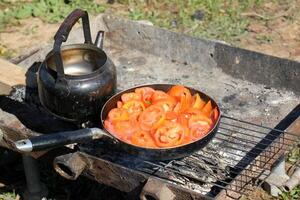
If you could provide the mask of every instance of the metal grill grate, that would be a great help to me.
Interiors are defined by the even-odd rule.
[[[144,161],[135,168],[140,171],[160,178],[173,184],[179,185],[184,188],[191,189],[208,197],[215,197],[222,191],[226,191],[227,195],[232,198],[238,198],[242,195],[246,195],[252,191],[253,185],[257,185],[261,182],[257,180],[261,177],[267,177],[270,172],[273,163],[294,144],[299,139],[297,135],[284,131],[255,124],[223,115],[220,124],[219,129],[215,137],[206,147],[190,156],[180,160],[174,160],[167,162],[154,162]]]

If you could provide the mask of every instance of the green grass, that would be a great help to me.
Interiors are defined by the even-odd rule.
[[[20,199],[19,195],[18,195],[14,192],[7,192],[0,194],[0,200],[19,200]]]
[[[249,23],[249,19],[240,15],[243,12],[260,5],[264,0],[118,0],[117,3],[125,5],[128,9],[126,13],[129,18],[136,20],[148,20],[159,26],[191,35],[212,39],[217,39],[232,42],[236,40],[246,32],[246,28]],[[21,1],[15,1],[12,3],[8,0],[0,0],[0,29],[5,27],[8,24],[18,23],[18,20],[30,17],[38,17],[49,23],[61,22],[73,9],[78,8],[86,9],[91,13],[100,13],[105,11],[109,4],[97,4],[91,0],[43,0]],[[203,18],[199,19],[194,17],[195,12],[201,13]]]
[[[233,42],[246,32],[246,28],[249,23],[249,18],[241,16],[241,13],[260,5],[264,1],[260,0],[185,0],[187,1],[179,0],[172,0],[168,1],[164,0],[160,1],[134,0],[119,0],[119,3],[126,5],[129,7],[128,17],[135,20],[149,20],[156,25],[192,35],[206,38],[224,40],[229,42]],[[197,11],[202,13],[203,18],[199,20],[193,16]]]
[[[280,195],[281,199],[284,200],[299,200],[300,198],[300,186],[295,187],[293,190],[292,190],[289,192],[282,192]]]
[[[280,195],[281,199],[284,200],[299,200],[300,198],[300,186],[298,186],[289,192],[282,191],[282,193]],[[296,148],[291,149],[287,155],[286,160],[288,162],[293,165],[297,163],[300,159],[300,148],[298,147],[294,147]]]
[[[96,4],[94,1],[90,0],[40,0],[24,1],[20,1],[0,0],[0,30],[4,28],[9,24],[14,24],[18,23],[18,20],[27,18],[32,17],[37,17],[48,23],[54,23],[62,21],[70,12],[76,8],[81,8],[87,10],[91,13],[100,13],[105,11],[105,5]]]

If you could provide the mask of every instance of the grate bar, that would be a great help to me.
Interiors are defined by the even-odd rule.
[[[229,132],[231,131],[235,133],[237,133],[241,135],[245,135],[250,137],[259,139],[259,140],[263,139],[269,141],[269,142],[273,142],[274,140],[262,137],[257,136],[252,134],[253,135],[249,134],[239,131],[233,130],[219,126],[220,129],[223,129]],[[261,143],[261,144],[269,146],[273,146],[274,145],[269,145],[269,143]],[[285,138],[286,140],[290,140],[292,139]],[[257,145],[257,140],[256,143]],[[282,136],[278,136],[280,137]],[[293,139],[292,141],[294,141]],[[285,137],[282,137],[283,138]]]
[[[283,137],[284,133],[276,134],[274,134],[270,132],[262,132],[255,130],[247,128],[240,126],[229,124],[225,122],[222,122],[222,124],[230,126],[241,129],[257,133],[263,135],[261,138],[262,139],[264,139],[264,138],[263,136],[265,136],[268,134],[270,136],[276,137],[276,138],[280,136],[281,134]],[[294,139],[286,138],[285,139],[293,142],[295,141]],[[274,140],[270,139],[265,138],[265,139],[271,141],[272,141]],[[290,136],[295,137],[297,136],[287,134]],[[236,130],[231,130],[234,131]],[[243,132],[242,134],[244,134]]]
[[[257,147],[250,148],[253,147],[248,145],[243,144],[244,147],[249,147],[249,150],[244,149],[236,147],[226,145],[226,142],[225,144],[227,148],[229,148],[239,151],[245,152],[245,153],[254,155],[255,157],[257,154],[253,152],[250,152],[251,149],[264,151],[266,149],[262,149]],[[225,139],[222,140],[225,141],[232,143],[230,144],[240,145],[236,142],[235,142]],[[242,155],[238,155],[236,156],[245,157]],[[220,139],[219,137],[215,136],[215,138]],[[232,153],[228,151],[226,151],[229,153]],[[219,131],[218,133],[220,133]]]
[[[146,163],[158,167],[163,170],[170,171],[172,172],[180,175],[194,180],[200,182],[204,182],[203,180],[198,178],[198,177],[191,176],[190,174],[183,173],[179,171],[176,169],[172,169],[172,168],[160,165],[147,161],[143,161]],[[207,182],[205,183],[210,184],[223,189],[227,189],[232,191],[237,192],[237,191],[237,190],[226,188],[225,186],[212,182]],[[221,181],[223,180],[219,180],[217,181],[227,185],[228,184],[231,182]],[[246,190],[251,191],[253,191],[254,190],[248,189]],[[173,179],[169,179],[167,180],[174,181]],[[239,187],[237,186],[233,184],[232,186]],[[240,192],[238,191],[239,193],[242,193]],[[157,175],[156,173],[155,175]]]
[[[217,132],[222,135],[231,137],[236,139],[240,139],[238,140],[246,143],[247,142],[248,142],[255,145],[258,144],[248,139],[246,139],[230,135],[227,134],[219,131]],[[249,147],[250,149],[254,149],[252,148],[259,150],[264,150],[266,149],[252,146],[245,144],[240,144],[243,145],[245,147]],[[265,147],[268,147],[268,145],[260,143],[262,145]],[[239,145],[238,143],[234,142],[231,143]],[[271,152],[273,151],[267,150],[265,151]],[[280,147],[276,147],[274,148],[278,148]],[[226,141],[228,141],[227,139]],[[247,151],[246,149],[245,151]]]
[[[275,128],[271,128],[266,126],[260,125],[250,122],[238,119],[224,115],[220,116],[222,117],[236,121],[247,124],[258,127],[267,129],[271,131],[275,131],[277,132],[284,133],[294,136],[298,138],[299,136],[295,134],[282,130]]]

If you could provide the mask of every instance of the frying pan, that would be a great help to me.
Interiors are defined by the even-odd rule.
[[[103,123],[111,109],[117,107],[117,101],[120,101],[123,93],[134,92],[135,88],[146,87],[150,87],[156,90],[161,90],[166,92],[174,85],[170,84],[149,84],[147,85],[142,85],[131,88],[118,93],[111,97],[104,105],[101,112],[101,128],[87,128],[73,131],[61,132],[33,137],[28,139],[16,141],[15,145],[18,150],[22,152],[27,152],[44,150],[61,146],[68,144],[87,142],[95,139],[100,140],[104,138],[111,140],[121,150],[145,160],[168,160],[181,158],[189,155],[205,146],[214,136],[218,128],[221,114],[219,115],[217,120],[214,125],[214,126],[206,136],[190,143],[179,146],[166,148],[149,148],[137,146],[124,142],[108,132],[104,127]],[[206,101],[211,100],[212,106],[217,108],[220,113],[220,109],[216,102],[212,98],[198,90],[192,88],[186,87],[190,90],[192,95],[198,92],[202,99]]]

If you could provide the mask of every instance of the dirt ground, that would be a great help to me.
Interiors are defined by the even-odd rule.
[[[234,45],[247,49],[283,58],[295,60],[300,62],[300,14],[298,11],[300,7],[300,0],[296,0],[283,6],[271,1],[264,4],[258,9],[241,14],[249,17],[250,21],[246,34],[242,35]],[[31,51],[38,48],[42,48],[45,43],[51,42],[59,24],[48,24],[37,18],[28,18],[30,19],[21,20],[18,26],[8,26],[4,31],[0,32],[0,51],[8,51],[9,57],[12,58],[20,55],[27,54]],[[117,14],[126,12],[125,8],[113,5],[106,13],[111,13],[118,12]]]

